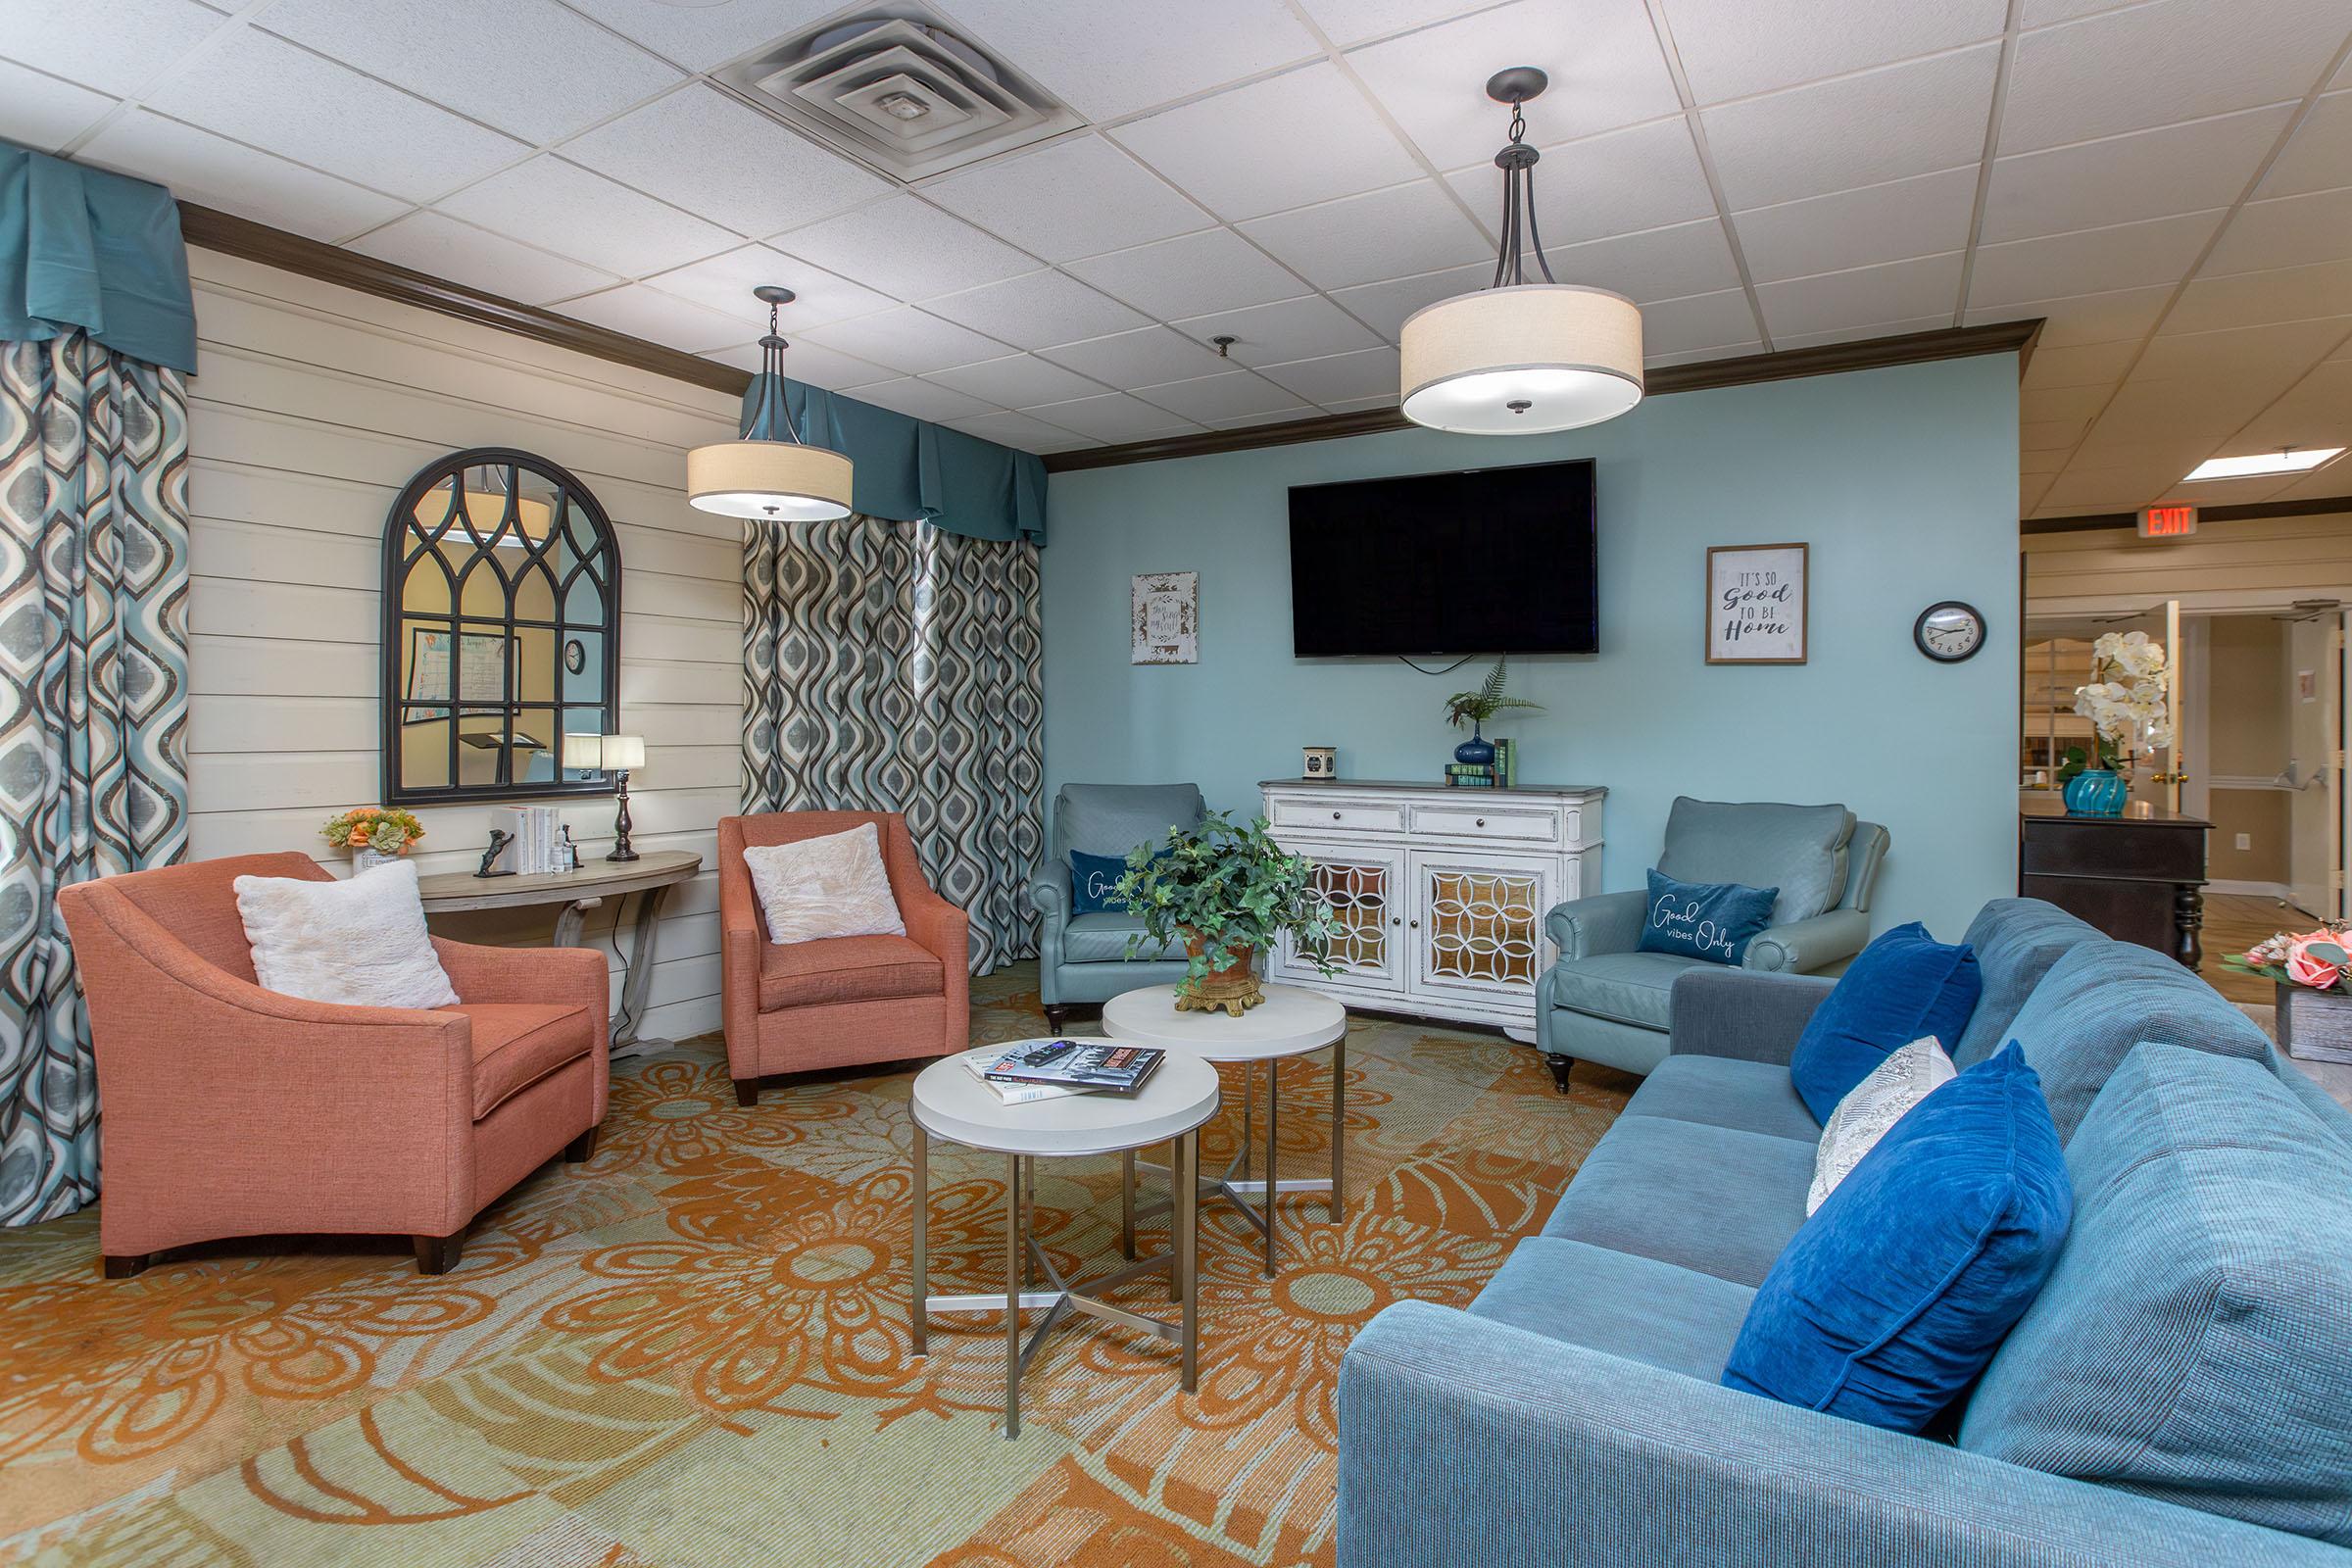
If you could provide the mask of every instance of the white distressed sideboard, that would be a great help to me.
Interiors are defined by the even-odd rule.
[[[1280,845],[1316,862],[1315,885],[1343,926],[1329,956],[1340,971],[1328,978],[1286,946],[1269,959],[1270,978],[1322,990],[1352,1006],[1499,1026],[1516,1039],[1534,1040],[1534,983],[1555,956],[1543,928],[1550,906],[1599,889],[1602,787],[1462,789],[1415,782],[1263,780],[1263,810]]]

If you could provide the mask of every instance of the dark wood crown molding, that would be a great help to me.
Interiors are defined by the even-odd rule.
[[[2198,506],[2198,522],[2224,522],[2311,515],[2328,515],[2352,513],[2352,495],[2294,501],[2278,501],[2219,506]],[[2110,530],[2137,530],[2138,513],[2110,513],[2021,520],[2021,535],[2035,536]],[[2192,497],[2178,498],[2192,502]]]
[[[1660,368],[1645,374],[1645,397],[1999,353],[2018,353],[2021,376],[2042,327],[2040,318],[1976,326],[1949,328]],[[1416,428],[1394,407],[1052,454],[1044,459],[1049,474]]]
[[[752,379],[746,371],[335,246],[185,201],[178,203],[182,235],[187,244],[214,250],[609,361],[741,397]]]

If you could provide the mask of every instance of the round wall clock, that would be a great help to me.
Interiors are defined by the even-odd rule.
[[[586,662],[586,653],[583,643],[577,638],[566,640],[563,652],[564,662],[567,671],[574,674],[582,673]]]
[[[1921,653],[1932,660],[1943,662],[1960,662],[1979,653],[1985,639],[1986,625],[1983,612],[1962,601],[1943,601],[1926,608],[1914,623],[1914,640]]]

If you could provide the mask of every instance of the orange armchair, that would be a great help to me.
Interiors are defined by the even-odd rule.
[[[896,812],[798,811],[721,818],[717,828],[724,1034],[739,1104],[756,1104],[759,1079],[775,1074],[951,1054],[968,1046],[968,920],[965,912],[939,897],[927,884],[904,817]],[[877,826],[892,891],[907,935],[830,938],[780,946],[771,942],[744,857],[744,849],[846,832],[867,822]]]
[[[239,874],[329,879],[306,855],[231,857],[67,886],[59,896],[88,1002],[102,1108],[104,1186],[99,1227],[108,1277],[134,1275],[164,1250],[223,1238],[284,1233],[397,1234],[413,1238],[421,1273],[442,1273],[458,1261],[466,1227],[482,1208],[561,1151],[569,1161],[589,1158],[607,1103],[609,977],[604,955],[590,950],[491,948],[433,940],[461,1004],[437,1010],[343,1005],[301,1000],[258,986],[232,886]]]

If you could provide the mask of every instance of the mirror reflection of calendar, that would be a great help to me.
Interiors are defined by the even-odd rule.
[[[1189,571],[1135,575],[1133,579],[1133,641],[1131,664],[1185,664],[1198,662],[1198,573]]]
[[[456,701],[462,706],[503,707],[506,695],[505,679],[510,638],[502,633],[466,633],[453,639],[457,642]],[[452,632],[412,626],[407,703],[411,705],[446,705],[452,702]],[[406,717],[407,722],[424,722],[441,715],[410,712]]]

